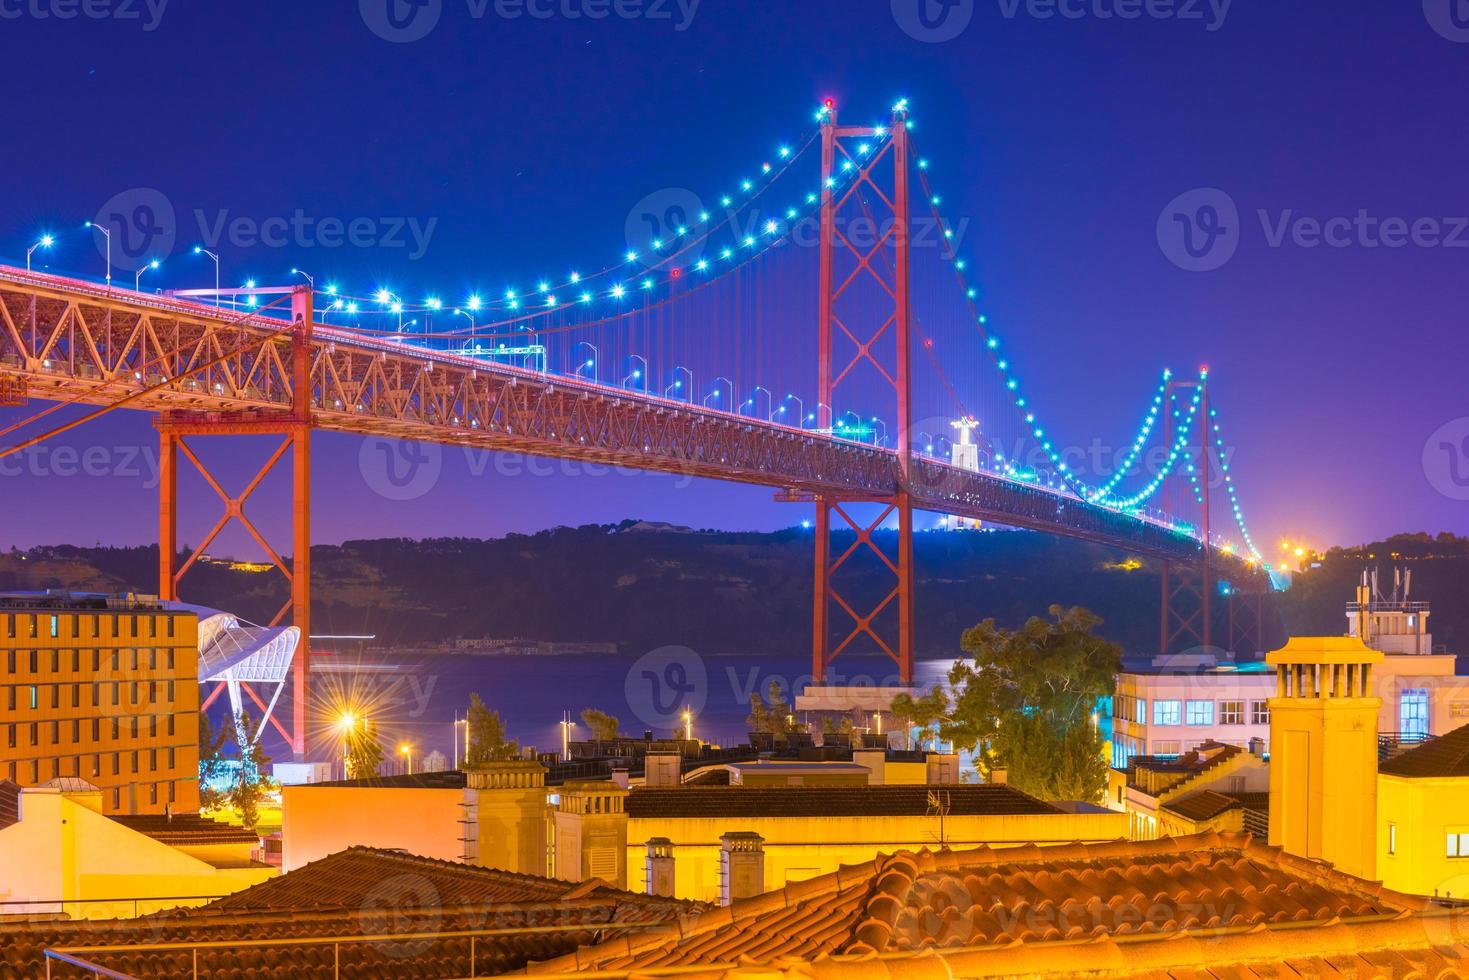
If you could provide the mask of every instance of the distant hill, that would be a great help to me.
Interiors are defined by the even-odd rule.
[[[485,635],[543,640],[615,642],[630,654],[673,643],[712,653],[796,653],[808,648],[813,581],[811,532],[796,529],[766,534],[692,530],[651,522],[626,521],[619,525],[590,525],[494,539],[366,540],[313,548],[315,631],[376,634],[385,643],[432,643]],[[1132,654],[1151,654],[1158,644],[1159,571],[1153,562],[1087,543],[1020,531],[923,533],[916,537],[917,637],[920,656],[952,656],[961,630],[988,616],[1012,626],[1056,603],[1085,605],[1106,618],[1102,631]],[[1414,567],[1414,597],[1433,601],[1435,639],[1458,651],[1469,647],[1469,538],[1404,534],[1363,548],[1334,549],[1276,600],[1271,643],[1291,632],[1339,633],[1345,629],[1343,606],[1364,563],[1377,565],[1389,579],[1393,561]],[[156,549],[56,546],[0,555],[0,589],[27,588],[156,591]],[[185,579],[184,598],[266,622],[287,597],[281,575],[201,560]],[[853,602],[886,594],[892,579],[879,563],[859,550],[837,574],[838,589]],[[837,554],[852,541],[837,541]]]

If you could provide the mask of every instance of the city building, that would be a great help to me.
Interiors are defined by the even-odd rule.
[[[80,779],[63,776],[38,787],[24,787],[0,780],[0,916],[43,915],[82,919],[134,916],[182,905],[201,904],[259,883],[275,875],[277,870],[253,857],[260,839],[245,829],[187,814],[140,815],[104,814],[104,791]]]
[[[1112,766],[1123,770],[1134,755],[1179,755],[1210,741],[1248,746],[1253,739],[1263,739],[1266,754],[1271,750],[1269,700],[1275,694],[1275,676],[1269,665],[1259,660],[1229,660],[1215,651],[1156,657],[1145,663],[1130,663],[1119,676],[1112,708]],[[1360,609],[1368,608],[1366,644],[1386,655],[1373,671],[1373,694],[1381,700],[1377,729],[1386,738],[1410,744],[1469,723],[1469,678],[1455,676],[1456,657],[1433,644],[1428,628],[1428,603],[1407,601],[1396,591],[1391,597],[1370,599],[1363,595],[1347,605],[1348,636],[1360,636],[1363,619]]]
[[[168,914],[104,922],[67,922],[55,918],[0,921],[0,977],[93,976],[44,953],[48,951],[117,972],[102,975],[144,978],[209,977],[221,980],[310,977],[391,977],[452,978],[497,976],[601,940],[630,935],[703,910],[692,903],[620,891],[600,882],[571,883],[442,861],[391,851],[358,847],[346,850],[199,908],[178,909]]]
[[[198,622],[196,613],[135,594],[108,596],[51,592],[0,594],[0,776],[23,786],[40,786],[58,778],[80,778],[99,788],[105,813],[189,812],[198,810]]]
[[[533,978],[596,976],[608,978],[685,975],[816,980],[1033,976],[1277,977],[1282,976],[1460,976],[1469,970],[1465,913],[1401,894],[1246,836],[1211,834],[1154,841],[953,850],[899,851],[737,902],[727,909],[604,942],[529,967]]]
[[[1469,898],[1469,724],[1379,763],[1377,786],[1377,873],[1390,888],[1416,894]]]
[[[1257,797],[1269,793],[1269,768],[1262,756],[1263,742],[1256,739],[1247,750],[1235,745],[1211,741],[1178,756],[1132,756],[1126,770],[1111,769],[1107,804],[1128,814],[1128,837],[1144,841],[1165,836],[1183,836],[1208,830],[1244,832],[1246,802],[1265,811]]]

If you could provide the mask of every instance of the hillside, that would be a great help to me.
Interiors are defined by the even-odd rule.
[[[428,643],[486,635],[562,641],[611,641],[632,653],[674,643],[713,653],[798,652],[808,645],[813,562],[810,532],[797,529],[768,534],[698,531],[629,521],[617,526],[568,527],[496,539],[366,540],[313,548],[316,632],[374,633],[385,643]],[[1025,532],[930,532],[916,537],[917,633],[920,656],[951,655],[962,629],[989,615],[1011,626],[1055,603],[1085,605],[1105,616],[1104,632],[1130,652],[1147,653],[1157,647],[1158,583],[1156,566],[1098,546]],[[1344,629],[1343,606],[1364,563],[1376,564],[1388,578],[1394,560],[1415,568],[1414,597],[1433,601],[1436,640],[1458,650],[1469,646],[1469,539],[1407,535],[1357,549],[1335,549],[1276,601],[1275,640],[1289,631],[1336,633]],[[74,589],[155,591],[156,550],[59,546],[0,555],[0,589],[61,587]],[[257,572],[201,561],[185,580],[185,598],[265,622],[285,600],[285,580],[275,571]],[[838,575],[839,588],[848,597],[879,594],[891,586],[885,569],[859,552]]]

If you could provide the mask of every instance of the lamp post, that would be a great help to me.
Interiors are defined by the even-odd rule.
[[[404,743],[399,746],[399,753],[404,756],[407,771],[407,775],[412,775],[412,746],[407,743]]]
[[[582,364],[578,366],[574,372],[575,377],[581,377],[581,371],[585,368],[591,368],[593,372],[592,376],[592,380],[596,381],[596,366],[600,355],[598,347],[588,342],[579,342],[573,350],[578,350],[584,346],[591,350],[593,356]]]
[[[349,757],[350,753],[350,743],[351,735],[357,723],[357,719],[354,713],[349,710],[339,715],[337,722],[337,727],[342,739],[342,752],[343,774],[344,778],[351,778]]]
[[[314,277],[303,270],[293,267],[290,272],[294,275],[298,275],[304,278],[312,290],[315,291],[315,284]]]
[[[647,394],[647,381],[648,365],[646,360],[642,355],[630,355],[629,360],[641,363],[641,369],[636,368],[620,382],[620,387],[627,388],[629,381],[643,380],[643,392]]]
[[[457,771],[461,765],[460,744],[460,738],[459,731],[462,725],[465,729],[465,738],[466,742],[464,755],[467,757],[467,719],[460,719],[456,717],[453,724],[454,763],[454,767]]]
[[[682,718],[684,722],[684,737],[685,741],[692,741],[692,724],[693,718],[691,708],[686,707],[682,714]]]
[[[105,256],[106,266],[105,280],[109,291],[112,278],[111,273],[112,264],[111,261],[111,239],[110,230],[103,226],[88,221],[85,226],[90,229],[94,229],[101,232],[104,236],[106,240],[106,254]]]
[[[694,396],[695,386],[695,380],[692,371],[682,366],[676,366],[673,373],[676,380],[672,388],[682,389],[682,385],[677,380],[679,374],[682,373],[687,376],[688,385],[686,390],[687,394],[685,400],[690,402]]]
[[[785,401],[796,401],[798,408],[798,424],[803,430],[805,426],[806,414],[804,410],[804,400],[793,394],[787,394]]]
[[[715,387],[713,392],[704,399],[704,404],[707,408],[710,399],[719,397],[718,383],[722,381],[727,386],[729,393],[730,404],[732,408],[739,408],[735,403],[734,387],[732,382],[727,378],[721,376],[714,378]]]
[[[396,313],[398,318],[398,333],[401,334],[403,330],[403,300],[387,289],[380,289],[375,298],[380,305],[389,307],[390,311]]]
[[[42,236],[39,240],[28,249],[26,253],[26,269],[27,273],[31,273],[31,263],[33,253],[39,248],[50,249],[54,244],[55,240],[53,236],[48,234]]]
[[[870,420],[874,425],[881,426],[882,430],[882,435],[880,443],[875,428],[873,433],[875,446],[886,442],[887,438],[887,428],[885,422],[881,419],[875,416]]]
[[[140,284],[141,276],[145,271],[158,269],[160,265],[159,261],[154,259],[137,270],[135,277],[135,292],[140,292]]]
[[[217,254],[200,246],[196,245],[193,250],[195,255],[204,255],[208,257],[213,261],[215,269],[215,304],[217,308],[221,305],[221,298],[219,293],[220,287],[220,260]]]
[[[757,385],[753,390],[754,392],[751,401],[757,413],[758,411],[758,394],[764,392],[767,397],[767,422],[773,421],[774,408],[773,405],[773,396],[771,392],[762,386]]]

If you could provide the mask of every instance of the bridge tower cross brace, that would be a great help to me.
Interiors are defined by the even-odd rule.
[[[834,424],[835,395],[857,366],[866,360],[893,389],[896,403],[897,457],[893,493],[878,497],[850,497],[819,493],[815,499],[815,569],[813,627],[813,680],[822,683],[833,660],[864,634],[895,662],[903,685],[911,685],[913,677],[913,506],[910,494],[911,463],[909,152],[905,108],[895,108],[889,138],[880,151],[865,155],[850,150],[847,141],[874,140],[884,135],[878,127],[839,126],[835,106],[828,102],[823,119],[819,250],[818,387],[817,428],[830,430]],[[833,587],[832,574],[864,548],[874,554],[893,574],[894,587],[868,611],[855,608]],[[891,214],[891,222],[870,251],[863,251],[837,227],[838,213],[856,195],[864,194]],[[879,315],[876,327],[839,314],[836,302],[864,277],[875,279],[892,301],[891,315]],[[896,512],[898,524],[898,552],[894,558],[883,551],[873,534]],[[856,534],[855,540],[842,554],[832,557],[833,514]],[[833,359],[834,330],[850,340],[856,351],[845,365]],[[869,524],[854,517],[846,504],[883,504],[879,516]],[[891,366],[883,364],[873,348],[891,331],[896,345]],[[897,634],[885,634],[875,622],[891,606],[896,606]],[[832,605],[838,606],[849,623],[841,636],[833,636]],[[856,176],[842,188],[834,186],[840,163],[856,169]],[[890,165],[893,169],[892,187],[886,192],[873,177]],[[854,263],[850,272],[837,282],[836,256]],[[878,265],[879,255],[891,249],[891,270]]]
[[[1206,370],[1195,380],[1170,380],[1165,391],[1163,446],[1173,446],[1178,431],[1170,407],[1177,393],[1198,394],[1198,404],[1192,421],[1196,428],[1199,455],[1198,474],[1202,504],[1201,519],[1201,549],[1197,562],[1165,562],[1161,567],[1160,654],[1174,652],[1179,646],[1192,643],[1208,649],[1212,641],[1212,578],[1209,560],[1211,547],[1210,498],[1211,473],[1210,408]],[[1184,477],[1180,474],[1165,478],[1161,503],[1165,512],[1169,510],[1175,494],[1187,492]],[[1185,442],[1185,455],[1192,448]]]
[[[232,520],[240,523],[286,577],[291,585],[290,597],[268,625],[277,626],[289,618],[301,633],[292,669],[292,725],[288,732],[271,711],[270,720],[290,745],[296,761],[305,761],[307,752],[307,710],[310,675],[310,562],[313,290],[303,285],[291,289],[293,327],[290,334],[292,408],[275,412],[211,413],[204,417],[181,413],[163,413],[154,421],[160,435],[160,480],[159,595],[164,600],[179,601],[179,582],[216,537]],[[243,491],[236,496],[226,492],[186,441],[186,437],[201,437],[280,434],[283,439]],[[289,451],[292,458],[292,551],[289,564],[245,514],[245,502]],[[222,501],[223,514],[181,567],[178,563],[177,479],[180,453],[195,467]],[[261,712],[270,710],[248,684],[240,684]],[[206,708],[226,687],[222,681],[203,703]]]

